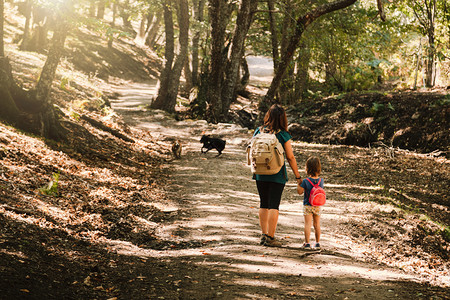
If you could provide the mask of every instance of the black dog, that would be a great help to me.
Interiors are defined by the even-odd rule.
[[[219,138],[215,138],[211,137],[208,135],[203,135],[200,141],[203,145],[201,149],[202,154],[203,153],[207,153],[210,149],[215,149],[219,152],[217,156],[220,156],[225,147],[226,143],[226,141]],[[204,152],[203,150],[204,148],[208,149]]]

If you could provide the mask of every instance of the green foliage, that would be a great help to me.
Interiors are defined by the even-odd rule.
[[[70,78],[68,76],[64,76],[61,78],[60,87],[62,89],[67,90],[70,85]]]
[[[370,112],[373,114],[377,114],[386,111],[386,110],[395,111],[395,109],[391,103],[390,102],[386,105],[381,103],[374,102],[371,107]]]
[[[53,173],[52,177],[53,179],[49,182],[47,186],[39,189],[40,192],[45,195],[52,196],[58,196],[58,185],[60,173],[59,170],[57,173]]]

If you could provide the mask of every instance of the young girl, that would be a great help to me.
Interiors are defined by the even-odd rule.
[[[303,249],[311,249],[310,240],[311,226],[313,223],[315,234],[315,249],[320,250],[320,206],[312,206],[309,202],[309,196],[313,186],[308,180],[309,179],[313,184],[317,184],[320,180],[319,186],[323,188],[324,181],[323,178],[318,178],[321,173],[321,165],[319,157],[310,157],[306,163],[306,171],[308,178],[303,180],[302,183],[297,186],[297,190],[298,194],[304,195],[303,204],[303,213],[305,221],[304,230],[305,238],[305,242],[303,245]]]

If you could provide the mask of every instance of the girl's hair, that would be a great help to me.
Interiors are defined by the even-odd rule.
[[[306,171],[307,175],[312,176],[319,176],[321,173],[321,163],[319,158],[317,157],[311,157],[307,160],[306,165]]]
[[[276,132],[280,130],[287,131],[288,131],[288,123],[286,113],[284,109],[281,105],[275,104],[270,107],[270,108],[267,112],[264,118],[264,127],[267,127],[267,129],[273,132]]]

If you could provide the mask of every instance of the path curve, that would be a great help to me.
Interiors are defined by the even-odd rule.
[[[300,197],[296,193],[296,186],[289,168],[290,178],[282,198],[277,236],[284,243],[282,248],[268,248],[259,245],[258,206],[259,202],[255,184],[245,163],[245,146],[252,133],[247,130],[231,124],[208,125],[205,121],[175,121],[163,112],[138,110],[133,112],[116,105],[115,109],[124,116],[126,122],[149,132],[152,136],[169,144],[175,139],[179,139],[183,145],[182,158],[169,162],[169,167],[173,170],[168,187],[170,198],[174,200],[165,207],[166,211],[176,211],[179,217],[176,222],[159,228],[158,234],[161,238],[174,240],[175,246],[160,250],[146,250],[124,245],[114,245],[116,252],[150,258],[156,258],[169,263],[178,277],[173,287],[166,295],[154,294],[162,299],[282,299],[286,298],[301,299],[387,299],[391,298],[414,299],[427,287],[418,275],[406,273],[400,270],[366,262],[353,249],[360,246],[352,244],[351,238],[340,232],[339,225],[357,216],[359,206],[372,205],[374,209],[381,209],[375,204],[336,201],[341,185],[335,183],[332,176],[328,174],[329,187],[327,192],[329,199],[322,215],[322,245],[324,250],[319,253],[304,252],[300,249],[303,235],[303,217],[301,213]],[[317,154],[326,157],[336,156],[342,147],[320,146],[293,142],[293,149],[301,166],[308,155]],[[199,139],[203,133],[217,135],[227,140],[226,148],[222,156],[216,158],[214,150],[201,155]],[[177,250],[176,243],[195,242],[195,246]]]

